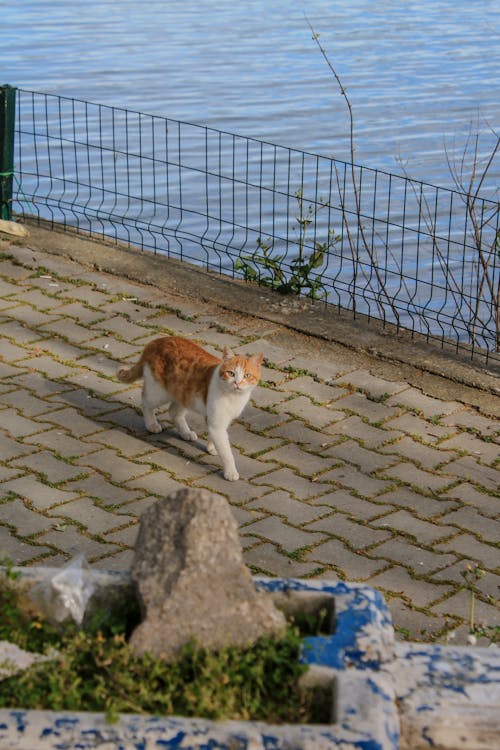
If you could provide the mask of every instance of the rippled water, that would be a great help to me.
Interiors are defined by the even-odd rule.
[[[349,159],[347,108],[333,77],[312,38],[304,16],[308,16],[345,87],[353,107],[356,130],[356,162],[400,173],[400,159],[411,176],[445,186],[453,186],[445,159],[445,141],[451,156],[461,153],[471,123],[482,131],[480,154],[484,159],[493,140],[489,129],[500,126],[499,56],[500,42],[500,3],[496,0],[378,0],[311,0],[301,3],[278,0],[154,0],[145,4],[130,0],[85,0],[84,4],[68,0],[19,0],[0,3],[2,80],[19,87],[95,101],[202,124],[342,159]],[[498,185],[499,169],[491,171],[484,193],[491,198]]]

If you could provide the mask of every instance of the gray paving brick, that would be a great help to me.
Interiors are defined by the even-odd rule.
[[[308,529],[301,529],[290,525],[286,523],[280,518],[274,516],[257,521],[241,530],[242,536],[258,536],[266,540],[273,542],[289,552],[293,552],[298,549],[318,543],[325,539],[325,535]]]
[[[455,401],[444,401],[426,395],[416,388],[409,388],[404,391],[390,397],[385,404],[398,406],[402,405],[414,412],[423,414],[425,418],[435,417],[450,414],[462,410],[463,406],[459,403]]]
[[[47,530],[52,527],[54,521],[46,516],[27,507],[21,499],[17,498],[5,503],[0,503],[0,523],[11,526],[17,534],[22,537],[27,537]]]
[[[286,414],[278,415],[263,410],[256,407],[254,404],[250,403],[246,408],[242,415],[239,417],[239,421],[247,425],[256,432],[259,432],[278,425],[287,421],[290,417]]]
[[[468,409],[443,417],[441,421],[443,424],[467,429],[471,429],[482,435],[493,437],[498,435],[500,431],[500,425],[498,420],[486,417],[471,409]]]
[[[373,450],[368,450],[362,447],[354,440],[347,440],[326,450],[325,454],[333,458],[337,458],[357,466],[365,473],[369,474],[388,467],[395,463],[400,459],[391,456],[383,455]],[[392,446],[387,446],[384,451],[391,452]]]
[[[188,481],[204,477],[212,472],[217,470],[217,466],[208,466],[199,462],[195,458],[180,454],[173,447],[169,446],[162,450],[155,450],[141,456],[138,456],[136,460],[140,463],[146,463],[151,466],[164,468],[175,479],[179,481]]]
[[[24,564],[50,553],[50,548],[46,546],[37,544],[29,544],[16,538],[12,532],[4,526],[0,526],[0,548],[2,552],[2,556],[7,558],[15,564]]]
[[[246,549],[243,554],[244,562],[259,573],[276,577],[286,577],[290,578],[297,577],[310,576],[317,570],[318,566],[316,563],[306,562],[299,562],[290,558],[279,552],[277,548],[271,543],[264,543],[252,547],[251,549]],[[245,541],[244,536],[242,541]]]
[[[125,524],[133,517],[128,517],[122,514],[116,514],[103,509],[90,499],[86,497],[81,497],[74,500],[47,511],[48,515],[60,518],[66,518],[77,522],[86,528],[91,534],[96,535],[104,534]]]
[[[317,382],[311,376],[303,376],[289,380],[279,386],[281,390],[288,392],[296,392],[304,395],[313,400],[319,404],[326,404],[335,401],[344,396],[349,395],[349,391],[343,388],[332,386]]]
[[[325,448],[335,443],[340,439],[338,436],[328,435],[318,430],[314,430],[297,420],[291,420],[271,429],[268,429],[267,434],[274,437],[281,438],[306,447],[310,449],[325,451]]]
[[[107,533],[105,535],[106,540],[118,544],[123,545],[130,548],[134,547],[139,530],[139,525],[138,523],[130,525],[123,529]]]
[[[16,385],[21,388],[30,391],[36,396],[41,399],[49,398],[54,395],[64,393],[72,389],[71,384],[49,379],[39,372],[28,372],[16,378]],[[55,408],[61,408],[58,404]]]
[[[408,509],[421,518],[425,518],[430,519],[441,516],[450,510],[455,509],[458,505],[457,501],[450,500],[443,496],[437,497],[430,497],[413,491],[406,487],[400,487],[387,493],[381,495],[376,499],[389,505]],[[423,491],[428,491],[428,488],[422,487]],[[446,524],[446,517],[444,521]]]
[[[115,482],[124,482],[149,472],[151,468],[143,464],[142,465],[121,457],[114,451],[110,449],[103,449],[95,453],[86,456],[82,456],[74,462],[81,467],[80,474],[87,467],[93,468],[109,477]]]
[[[113,367],[112,371],[116,373],[118,366],[118,361],[126,360],[130,358],[137,359],[139,358],[142,348],[141,346],[118,340],[109,336],[97,337],[88,343],[88,347],[99,350],[101,352],[108,352],[115,360],[111,360]],[[95,356],[82,361],[95,366],[98,361]]]
[[[235,354],[241,354],[246,355],[256,353],[262,353],[265,359],[275,365],[284,365],[293,359],[293,353],[286,349],[276,345],[263,338],[261,338],[249,344],[238,347],[234,351]]]
[[[366,521],[376,518],[392,511],[393,507],[389,505],[356,497],[343,489],[320,496],[312,501],[317,507],[326,506],[335,510],[339,510],[354,518]]]
[[[351,365],[344,363],[340,364],[336,361],[331,361],[330,360],[298,355],[293,357],[289,364],[299,370],[305,370],[311,373],[326,383],[331,383],[336,377],[353,369]]]
[[[6,340],[2,340],[2,351],[1,356],[4,361],[12,363],[25,358],[27,355],[27,351],[23,348]]]
[[[339,539],[330,539],[318,545],[312,550],[305,553],[304,558],[317,564],[329,566],[340,573],[341,577],[345,580],[352,581],[365,581],[373,575],[387,566],[387,562],[370,559],[364,555],[354,553]]]
[[[443,583],[439,584],[435,582],[429,583],[425,580],[413,578],[404,566],[394,566],[389,569],[373,576],[368,581],[370,585],[390,595],[389,602],[394,594],[403,596],[415,606],[424,608],[430,606],[434,602],[453,590],[451,586]]]
[[[104,429],[94,435],[86,441],[93,450],[101,449],[103,445],[118,451],[122,455],[129,458],[135,458],[151,452],[151,445],[143,439],[128,434],[120,430],[114,429]]]
[[[126,481],[127,488],[140,489],[148,493],[155,494],[163,497],[182,488],[182,484],[175,480],[165,471],[153,471],[153,472],[132,478]]]
[[[237,482],[229,482],[223,478],[221,471],[215,473],[211,473],[192,482],[193,486],[202,487],[222,495],[226,497],[231,504],[235,504],[245,503],[259,497],[270,490],[265,486],[256,486],[255,479],[252,483],[241,479]]]
[[[392,596],[388,602],[393,623],[395,629],[396,637],[403,637],[404,640],[422,641],[431,641],[440,635],[444,625],[442,617],[419,611],[411,606],[405,599],[400,596]]]
[[[0,429],[0,460],[7,461],[17,457],[26,455],[36,451],[36,448],[31,446],[25,445],[13,439],[7,435]]]
[[[73,376],[77,371],[76,367],[66,365],[61,363],[47,355],[38,355],[23,361],[26,367],[36,371],[41,372],[46,376],[52,379],[64,379]]]
[[[117,506],[133,501],[140,497],[144,493],[139,490],[132,490],[122,486],[118,486],[108,481],[100,473],[94,472],[90,475],[73,481],[66,482],[65,487],[67,490],[75,493],[80,493],[99,500],[102,505],[106,506],[110,505]]]
[[[338,378],[335,382],[341,385],[345,384],[356,388],[366,393],[373,398],[379,398],[388,395],[399,393],[409,387],[408,383],[384,379],[373,375],[367,370],[360,369],[352,371]]]
[[[11,461],[11,466],[26,468],[45,477],[48,482],[56,484],[75,478],[83,473],[82,469],[77,466],[73,466],[58,458],[48,451],[40,451]]]
[[[55,407],[59,410],[48,413],[44,418],[48,421],[65,429],[75,438],[88,436],[105,430],[107,425],[99,423],[80,414],[73,409],[69,408],[60,408],[62,404],[55,404]]]
[[[262,408],[274,407],[283,402],[289,397],[287,393],[280,392],[272,388],[265,388],[259,387],[252,394],[252,401],[255,406]]]
[[[452,527],[437,522],[431,523],[417,518],[406,510],[399,510],[380,519],[372,522],[373,526],[384,528],[399,532],[400,531],[411,535],[416,538],[419,542],[430,546],[438,540],[454,535],[457,531]]]
[[[445,469],[448,475],[442,476],[421,470],[410,463],[401,463],[384,471],[384,476],[403,482],[405,484],[426,488],[427,491],[438,492],[451,483],[452,483],[454,478],[448,464]]]
[[[9,434],[13,437],[24,437],[50,429],[51,425],[49,423],[28,419],[20,415],[15,409],[8,408],[3,410],[2,411],[2,424],[8,425]]]
[[[334,410],[327,407],[318,406],[314,404],[304,395],[277,405],[276,410],[280,413],[290,414],[303,420],[314,428],[323,428],[332,423],[337,422],[345,416],[343,412]]]
[[[463,451],[471,455],[482,463],[488,464],[492,464],[499,460],[500,456],[500,446],[491,442],[487,442],[467,433],[461,433],[451,438],[440,443],[440,448],[458,451]],[[499,485],[500,483],[500,472],[499,474]]]
[[[434,444],[443,439],[456,433],[456,429],[452,426],[446,426],[438,425],[428,421],[421,417],[408,413],[390,421],[391,428],[398,430],[407,434],[415,436],[427,443]]]
[[[438,614],[456,616],[466,620],[468,619],[470,611],[470,593],[466,591],[459,591],[438,604],[432,607],[432,611]],[[499,613],[498,607],[484,602],[477,597],[475,599],[474,612],[476,625],[480,625],[493,627],[497,627],[499,623],[498,613]]]
[[[305,502],[296,500],[290,496],[287,492],[279,490],[270,493],[252,501],[246,505],[245,510],[259,510],[285,517],[293,525],[298,526],[308,523],[319,518],[324,515],[331,513],[331,508],[320,506],[311,506]]]
[[[242,506],[232,505],[231,508],[231,512],[240,527],[244,527],[251,524],[256,521],[266,517],[266,514],[256,510],[250,510]]]
[[[237,446],[240,451],[248,455],[257,454],[261,454],[267,451],[270,451],[283,445],[283,439],[275,438],[256,433],[248,429],[240,422],[236,422],[231,425],[230,432],[232,445]]]
[[[85,304],[81,301],[65,302],[59,299],[58,302],[57,315],[72,318],[79,324],[91,327],[103,318],[104,312],[105,311],[93,309]]]
[[[383,423],[394,417],[399,415],[403,410],[397,406],[393,406],[368,399],[367,396],[361,393],[354,393],[335,402],[335,408],[342,410],[346,410],[364,418],[373,423]]]
[[[354,550],[363,550],[388,539],[392,536],[391,531],[374,528],[370,525],[362,523],[358,523],[352,520],[341,513],[334,513],[309,524],[307,528],[312,531],[318,531],[342,539]]]
[[[51,487],[29,475],[9,480],[1,485],[1,489],[2,493],[13,493],[29,501],[35,509],[45,510],[47,508],[59,503],[65,502],[75,497],[75,493],[61,490]]]
[[[45,321],[41,330],[46,333],[55,334],[69,341],[74,344],[79,344],[88,342],[95,338],[99,335],[95,330],[86,328],[84,325],[81,325],[68,318],[63,318],[59,320],[52,320],[48,315],[49,319]]]
[[[117,553],[109,554],[93,562],[91,566],[93,570],[129,571],[131,568],[134,556],[134,551],[131,549],[122,549]]]
[[[481,593],[481,595],[494,601],[500,600],[500,576],[490,572],[485,572],[483,576],[478,581],[474,581],[474,588]],[[466,569],[467,561],[461,560],[433,574],[431,578],[441,581],[455,583],[462,587],[467,583],[462,574]]]
[[[47,431],[31,435],[24,438],[25,443],[42,448],[46,448],[64,458],[73,458],[100,450],[100,446],[96,444],[87,444],[74,438],[65,431],[55,429],[51,429]]]
[[[456,498],[470,506],[478,508],[483,514],[493,518],[500,518],[500,497],[491,495],[487,493],[478,491],[473,485],[466,483],[461,484],[452,488],[445,493],[445,497]]]
[[[258,477],[253,480],[255,484],[260,484],[287,491],[295,497],[303,500],[313,498],[326,493],[332,489],[331,485],[323,483],[319,481],[315,482],[299,476],[287,468],[283,468],[271,472],[263,476]]]
[[[332,459],[313,454],[306,451],[295,445],[287,445],[267,452],[260,458],[264,462],[273,461],[279,464],[286,465],[293,469],[302,475],[311,478],[322,472],[327,471],[335,463]]]
[[[409,437],[405,437],[400,440],[390,445],[380,448],[381,452],[388,454],[392,454],[407,458],[418,466],[425,469],[433,469],[441,464],[445,464],[457,458],[457,453],[452,450],[452,445],[448,451],[445,443],[440,444],[439,449],[428,446],[413,440]]]
[[[500,470],[495,469],[478,463],[475,459],[470,456],[465,456],[451,463],[446,466],[446,472],[457,477],[463,477],[487,489],[497,491],[500,486]]]
[[[328,426],[325,430],[328,434],[345,436],[360,440],[366,448],[377,448],[385,443],[392,441],[401,436],[401,432],[392,429],[393,421],[389,422],[385,428],[380,428],[366,423],[358,416],[353,415]]]
[[[363,496],[368,498],[377,496],[389,488],[391,483],[387,481],[371,477],[361,472],[353,466],[346,464],[332,470],[320,476],[322,481],[335,483],[343,487],[347,487],[354,490]]]
[[[485,541],[493,543],[500,543],[500,522],[484,516],[475,509],[470,507],[464,507],[448,513],[444,519],[446,523],[468,531],[477,535]],[[500,548],[499,550],[499,563],[500,561]]]
[[[448,552],[464,558],[470,561],[474,561],[479,563],[489,570],[500,573],[500,558],[498,548],[477,540],[472,534],[466,533],[460,533],[451,539],[444,542],[437,543],[435,547],[436,550]]]
[[[17,410],[20,414],[26,418],[35,417],[43,415],[47,415],[45,422],[49,420],[49,414],[59,408],[59,405],[35,396],[27,390],[23,388],[19,388],[2,396],[2,403],[7,406],[10,406]]]
[[[90,538],[79,532],[75,526],[68,525],[61,528],[61,531],[53,530],[45,533],[39,536],[37,541],[43,544],[50,545],[62,553],[72,557],[80,554],[84,554],[87,560],[91,562],[107,554],[120,549],[117,545],[103,542]]]
[[[418,542],[412,543],[403,538],[393,538],[371,549],[368,554],[372,558],[380,559],[381,558],[389,562],[404,566],[413,571],[417,575],[426,575],[456,563],[456,558],[453,554],[439,553],[422,548]]]
[[[34,288],[23,292],[22,299],[23,303],[27,303],[35,308],[45,312],[58,310],[57,309],[61,306],[62,302],[60,298],[49,297],[42,289]]]

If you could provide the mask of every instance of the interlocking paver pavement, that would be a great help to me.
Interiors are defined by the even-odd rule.
[[[59,564],[82,551],[96,568],[122,569],[130,566],[139,515],[158,498],[184,485],[205,487],[228,497],[240,527],[245,559],[255,572],[281,576],[337,578],[367,582],[385,593],[400,635],[414,639],[445,638],[449,629],[465,636],[470,600],[462,575],[467,563],[479,562],[486,572],[476,584],[476,619],[488,626],[499,625],[500,537],[500,487],[498,397],[491,394],[491,409],[479,410],[458,397],[451,379],[445,393],[419,388],[418,374],[403,378],[397,365],[381,372],[377,359],[294,334],[281,324],[235,312],[174,285],[175,292],[93,269],[77,258],[77,237],[72,259],[49,254],[27,240],[25,245],[5,239],[0,241],[0,553],[23,565]],[[217,459],[205,454],[205,424],[196,416],[192,422],[201,439],[194,445],[176,437],[163,412],[164,432],[154,436],[145,431],[139,409],[140,386],[120,384],[114,376],[121,361],[132,361],[151,338],[168,332],[191,337],[216,352],[227,346],[241,352],[264,352],[263,384],[230,432],[242,480],[228,484],[221,475]]]

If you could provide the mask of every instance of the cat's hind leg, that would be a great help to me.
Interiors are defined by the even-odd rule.
[[[197,436],[196,432],[192,431],[189,426],[186,419],[187,410],[180,404],[174,402],[170,407],[169,413],[182,439],[189,441],[197,441]]]
[[[169,403],[170,399],[168,394],[164,388],[155,380],[148,365],[146,364],[143,371],[142,408],[145,425],[147,430],[153,433],[160,433],[163,429],[156,416],[156,409],[163,404]]]

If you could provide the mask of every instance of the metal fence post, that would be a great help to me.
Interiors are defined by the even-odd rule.
[[[12,198],[14,163],[14,141],[15,109],[16,89],[8,84],[0,86],[0,219],[11,220],[12,216]]]

